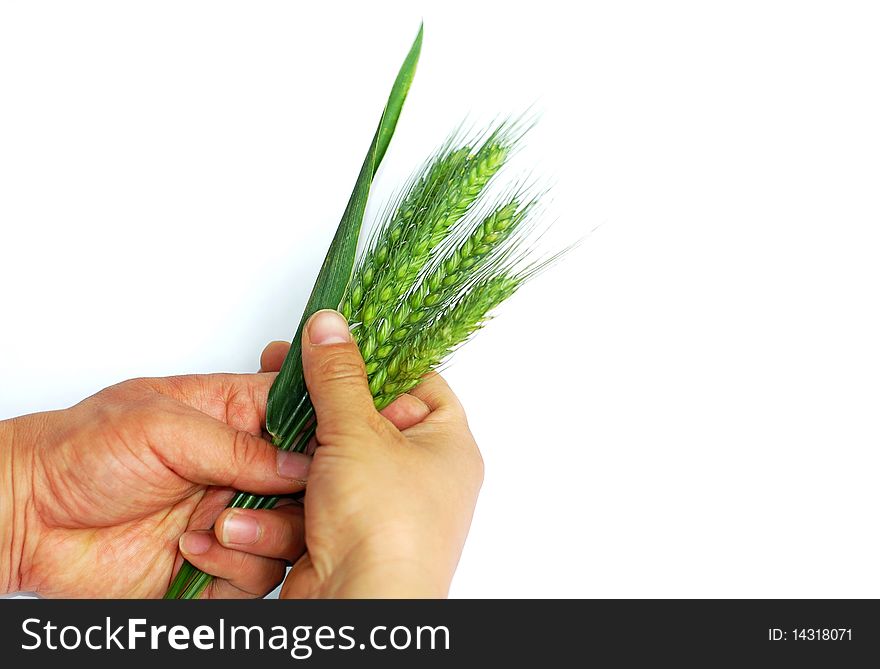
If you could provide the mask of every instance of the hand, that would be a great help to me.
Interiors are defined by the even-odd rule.
[[[164,594],[178,558],[178,540],[185,529],[207,529],[231,497],[233,487],[264,494],[287,494],[303,489],[310,462],[309,456],[281,452],[260,437],[267,396],[274,374],[190,376],[128,381],[105,390],[67,410],[30,415],[0,423],[0,587],[7,591],[32,591],[48,597],[155,597]],[[282,580],[286,562],[215,546],[207,531],[188,532],[179,542],[184,554],[197,566],[217,576],[207,596],[222,597],[262,596]],[[283,508],[272,512],[295,528],[297,514]],[[298,542],[302,545],[301,521]]]
[[[303,360],[305,376],[318,421],[317,443],[304,502],[307,553],[297,561],[283,585],[282,597],[445,597],[468,531],[482,479],[482,461],[461,406],[445,382],[436,374],[427,377],[415,391],[398,399],[382,416],[374,409],[361,356],[343,318],[330,310],[314,314],[303,333]]]
[[[270,564],[281,560],[286,564],[297,560],[305,552],[303,505],[288,498],[282,498],[273,510],[224,509],[217,518],[213,530],[190,530],[181,539],[180,544],[188,560],[210,574],[231,574],[251,568],[245,554],[271,559]],[[398,429],[410,428],[425,419],[430,413],[426,403],[412,395],[404,394],[381,412],[390,424]],[[273,342],[266,347],[261,357],[261,372],[275,372],[279,370],[291,345],[286,342]],[[199,515],[207,519],[200,525],[209,526],[217,513]],[[193,554],[192,547],[198,548],[198,554]],[[240,569],[235,568],[236,558],[239,562]],[[314,440],[309,450],[314,452]],[[361,359],[355,348],[354,355]],[[228,495],[223,498],[224,502],[229,499]],[[217,509],[213,504],[211,510]]]

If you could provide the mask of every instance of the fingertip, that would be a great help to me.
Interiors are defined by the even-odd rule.
[[[427,417],[431,412],[429,406],[422,400],[410,394],[404,394],[396,399],[384,409],[380,413],[394,425],[399,430],[403,431],[419,423]]]
[[[200,530],[186,531],[179,539],[179,547],[181,552],[185,555],[201,555],[207,552],[211,548],[212,542],[210,531]]]
[[[298,504],[287,504],[270,509],[229,509],[217,519],[214,530],[217,544],[225,549],[268,558],[294,560],[305,550],[304,519],[303,507]]]
[[[272,341],[263,349],[260,359],[260,372],[274,372],[279,371],[290,348],[290,343],[286,341]]]
[[[312,461],[312,457],[303,453],[282,450],[278,450],[276,458],[276,468],[278,475],[285,479],[304,485],[307,480]]]
[[[317,420],[318,441],[325,443],[321,436],[365,428],[370,420],[379,418],[374,406],[363,359],[349,329],[348,323],[341,314],[332,310],[323,310],[312,315],[304,329],[303,336],[302,356],[304,377]]]
[[[263,596],[280,582],[284,573],[284,564],[281,560],[264,557],[241,548],[230,548],[223,545],[215,536],[212,530],[190,532],[186,534],[201,534],[204,538],[202,545],[207,548],[201,553],[184,553],[188,560],[194,567],[213,576],[212,587],[216,596],[217,589],[222,588],[225,592],[224,597]]]
[[[443,409],[450,409],[463,414],[464,410],[459,400],[445,379],[438,372],[431,372],[425,375],[417,386],[411,390],[409,394],[421,400],[433,412]]]
[[[219,542],[223,545],[229,547],[246,546],[254,544],[261,538],[261,528],[259,522],[252,515],[233,509],[228,509],[221,514],[215,525],[215,534]]]
[[[313,346],[317,346],[348,343],[353,341],[347,320],[337,310],[325,309],[315,312],[308,320],[304,332],[307,343]]]

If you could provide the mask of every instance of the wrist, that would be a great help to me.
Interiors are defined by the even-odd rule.
[[[443,560],[437,560],[437,553],[423,542],[416,541],[416,532],[395,533],[391,536],[376,533],[368,540],[360,543],[356,550],[350,552],[333,575],[332,583],[328,584],[334,598],[378,598],[387,599],[407,598],[432,599],[447,597],[452,575],[443,568]]]
[[[340,587],[334,589],[333,598],[382,599],[442,599],[448,596],[448,584],[422,565],[409,561],[388,561],[372,567],[359,566],[354,576],[348,576]]]
[[[7,593],[23,590],[22,575],[27,569],[23,559],[25,554],[26,510],[29,494],[29,478],[24,470],[28,460],[25,446],[27,430],[27,417],[0,421],[0,592]]]

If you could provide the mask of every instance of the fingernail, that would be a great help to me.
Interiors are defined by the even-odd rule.
[[[278,451],[277,458],[277,471],[280,476],[286,478],[304,482],[307,478],[311,463],[311,457],[301,453],[285,451]]]
[[[308,332],[309,340],[312,345],[322,345],[342,343],[347,343],[351,341],[351,336],[348,323],[342,315],[332,310],[323,310],[315,313],[308,322]]]
[[[185,533],[180,537],[179,546],[182,552],[193,555],[198,555],[207,552],[211,545],[211,540],[209,534],[203,531],[190,531]]]
[[[245,514],[232,512],[226,516],[223,522],[221,537],[224,544],[251,544],[255,543],[259,536],[260,530],[258,523],[255,519]]]

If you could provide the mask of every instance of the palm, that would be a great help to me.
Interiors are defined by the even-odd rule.
[[[40,587],[41,594],[53,597],[126,597],[143,598],[161,596],[168,581],[177,554],[177,538],[187,523],[192,510],[192,503],[179,504],[169,513],[159,512],[99,529],[84,529],[48,528],[33,562],[31,578],[38,584],[51,583],[49,587]]]

